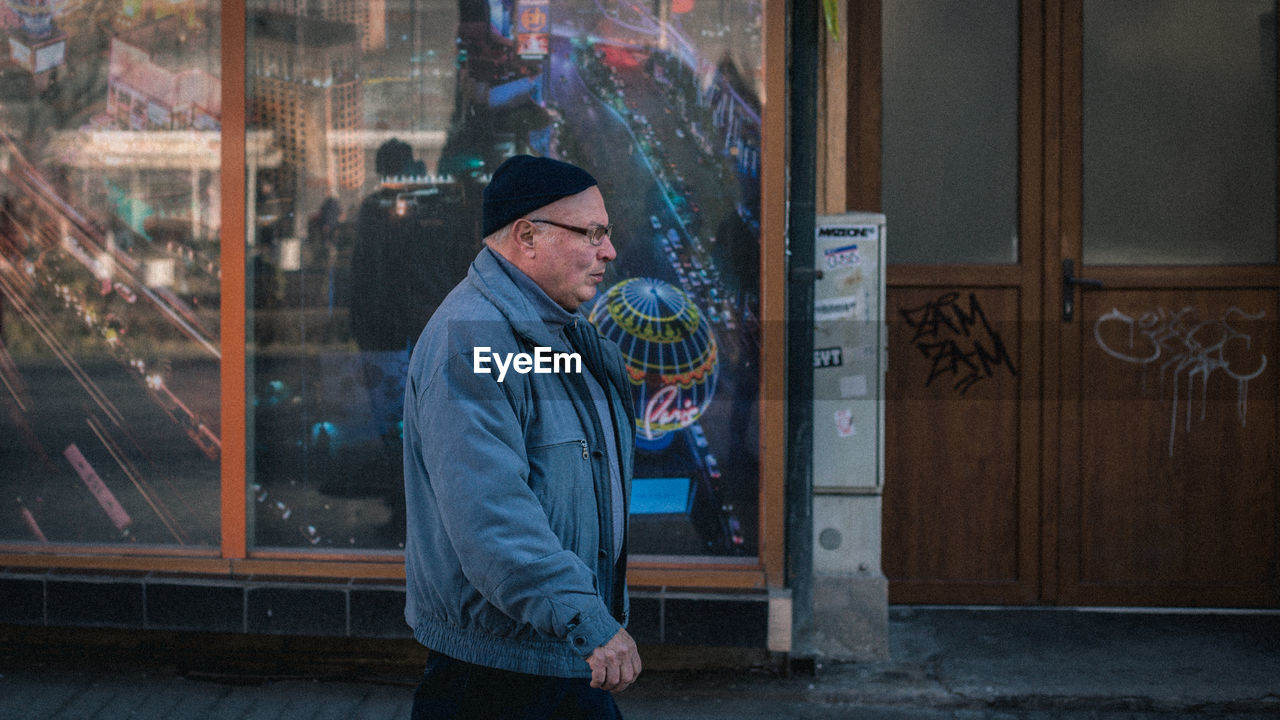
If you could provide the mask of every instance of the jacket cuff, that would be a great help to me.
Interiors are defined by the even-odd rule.
[[[576,653],[585,659],[597,648],[607,643],[622,627],[600,603],[596,608],[580,614],[567,624],[568,630],[567,640]]]

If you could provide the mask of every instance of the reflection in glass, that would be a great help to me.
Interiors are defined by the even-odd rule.
[[[218,5],[206,2],[7,2],[0,12],[9,55],[0,65],[0,482],[5,495],[0,516],[0,542],[216,546],[219,541],[219,228],[220,18]]]
[[[602,184],[619,253],[599,296],[635,277],[667,298],[648,320],[596,301],[582,312],[655,351],[633,357],[640,427],[664,427],[646,437],[637,459],[637,475],[691,488],[688,505],[650,503],[632,518],[632,555],[755,555],[758,539],[758,357],[761,4],[710,0],[633,4],[579,0],[417,0],[412,3],[305,3],[250,0],[248,24],[249,195],[253,223],[249,267],[253,306],[250,314],[252,543],[257,547],[394,550],[404,547],[401,422],[404,377],[410,349],[439,301],[464,275],[480,246],[480,191],[504,157],[523,152],[567,159],[591,170]],[[647,320],[695,333],[709,353],[700,364],[661,350],[662,338],[642,337]]]

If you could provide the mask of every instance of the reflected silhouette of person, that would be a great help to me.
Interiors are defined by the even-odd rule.
[[[464,277],[478,247],[469,226],[455,227],[445,219],[470,213],[466,188],[458,183],[426,179],[424,163],[414,159],[411,146],[393,137],[378,147],[374,167],[383,181],[380,187],[364,199],[357,213],[355,246],[351,261],[349,314],[353,336],[360,351],[363,377],[378,433],[388,445],[387,460],[398,464],[405,373],[411,347],[443,298]]]

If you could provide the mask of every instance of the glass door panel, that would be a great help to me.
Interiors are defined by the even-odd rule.
[[[1018,263],[1019,137],[1019,3],[1015,0],[976,3],[884,2],[882,14],[883,78],[883,206],[893,237],[887,248],[890,263],[935,264]]]
[[[1116,2],[1087,0],[1084,4],[1083,88],[1083,258],[1087,265],[1190,265],[1275,263],[1277,258],[1277,127],[1276,4],[1273,0]]]

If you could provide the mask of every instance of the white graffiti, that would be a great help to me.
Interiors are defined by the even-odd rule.
[[[1218,320],[1200,320],[1200,314],[1188,306],[1179,311],[1171,313],[1162,308],[1143,314],[1136,319],[1115,308],[1098,318],[1094,327],[1094,335],[1100,348],[1113,358],[1147,367],[1159,362],[1161,395],[1165,392],[1166,376],[1170,377],[1172,405],[1169,438],[1169,456],[1173,455],[1179,416],[1179,406],[1183,405],[1185,431],[1190,433],[1195,384],[1199,379],[1200,399],[1200,422],[1205,419],[1209,377],[1218,370],[1237,382],[1237,415],[1242,427],[1246,426],[1249,381],[1259,376],[1267,367],[1267,356],[1254,350],[1252,337],[1234,328],[1232,322],[1260,320],[1266,312],[1250,314],[1236,307],[1229,307]],[[1127,347],[1118,350],[1104,339],[1103,327],[1111,322],[1124,326],[1120,333],[1114,332],[1108,336],[1115,340],[1127,330]]]

